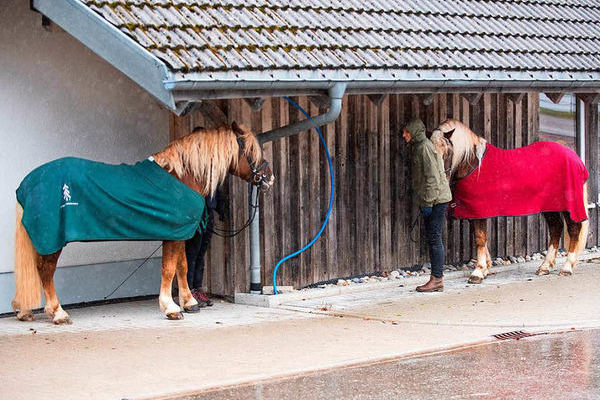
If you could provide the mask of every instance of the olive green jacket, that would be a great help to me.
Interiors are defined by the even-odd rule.
[[[443,162],[440,156],[436,153],[433,145],[430,140],[426,137],[424,124],[419,120],[414,120],[409,123],[406,128],[411,133],[412,169],[413,187],[417,196],[420,207],[428,206],[430,207],[436,204],[445,203],[452,200],[452,196],[450,188],[444,172]]]

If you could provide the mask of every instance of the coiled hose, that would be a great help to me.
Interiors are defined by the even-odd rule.
[[[321,131],[317,126],[315,129],[323,146],[327,158],[330,176],[330,196],[328,210],[324,220],[319,231],[313,239],[301,249],[282,258],[275,266],[272,279],[273,283],[274,294],[278,294],[276,283],[277,272],[282,263],[302,253],[312,246],[321,235],[327,224],[332,210],[333,201],[335,193],[334,191],[335,184],[333,170],[330,153]],[[301,112],[308,118],[311,116],[298,104],[289,97],[283,97],[287,102]]]

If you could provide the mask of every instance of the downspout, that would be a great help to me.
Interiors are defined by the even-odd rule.
[[[325,113],[309,119],[265,132],[257,136],[258,140],[261,145],[270,141],[293,135],[303,131],[326,125],[336,120],[341,112],[342,102],[346,87],[346,83],[340,83],[338,82],[328,89],[329,101],[329,110]],[[256,213],[250,225],[250,293],[256,294],[260,294],[262,290],[261,282],[260,239],[259,229],[260,213],[260,209],[257,198],[258,192],[256,187],[252,185],[250,196],[250,204],[257,204],[257,209],[253,210],[250,206],[249,213]]]

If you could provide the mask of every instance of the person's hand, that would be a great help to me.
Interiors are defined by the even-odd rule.
[[[428,206],[425,206],[421,208],[421,212],[424,217],[429,217],[432,213],[432,207]]]

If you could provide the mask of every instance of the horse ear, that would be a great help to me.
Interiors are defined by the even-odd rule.
[[[453,129],[447,132],[444,132],[444,137],[449,140],[455,131],[455,129]]]
[[[237,136],[243,136],[245,133],[235,121],[233,121],[231,127],[231,128],[236,135]]]

